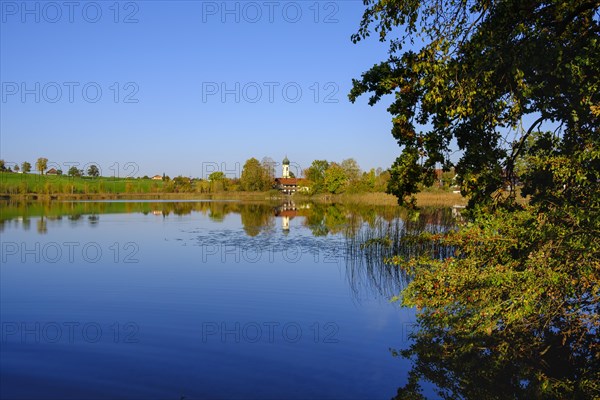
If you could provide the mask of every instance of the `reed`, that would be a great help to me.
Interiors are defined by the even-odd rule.
[[[387,220],[380,217],[372,224],[364,224],[356,231],[346,234],[346,277],[355,298],[359,299],[363,296],[374,294],[388,298],[398,295],[409,281],[411,277],[401,268],[385,261],[393,257],[398,257],[406,261],[412,258],[427,254],[437,258],[446,258],[453,255],[455,249],[423,237],[423,233],[443,233],[455,228],[457,224],[451,210],[446,208],[409,213],[401,212],[392,220]]]

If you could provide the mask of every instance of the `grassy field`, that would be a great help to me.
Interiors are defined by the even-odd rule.
[[[95,194],[135,193],[161,193],[163,186],[163,182],[148,179],[115,178],[103,177],[75,177],[52,175],[24,174],[9,173],[0,173],[0,194],[7,195],[29,194],[62,195]]]

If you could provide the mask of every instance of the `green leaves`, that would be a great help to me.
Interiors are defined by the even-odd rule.
[[[513,393],[518,397],[579,398],[593,398],[598,392],[600,337],[595,333],[600,325],[600,234],[600,214],[598,208],[587,210],[592,219],[571,223],[577,209],[560,207],[541,213],[535,205],[517,211],[498,210],[475,215],[475,222],[463,226],[459,231],[421,237],[443,245],[456,247],[457,257],[442,260],[426,256],[406,262],[397,257],[389,260],[409,272],[414,277],[402,294],[392,299],[406,306],[417,307],[420,330],[413,335],[416,342],[408,353],[421,357],[413,372],[424,374],[443,388],[454,390],[454,397],[469,397],[481,390],[493,392],[498,386],[509,385],[506,394]],[[468,385],[455,388],[451,377],[439,375],[444,371],[470,380]],[[471,370],[463,363],[465,358],[478,360],[478,370]],[[480,386],[486,381],[484,370],[496,376],[489,388]],[[427,349],[437,346],[441,356],[433,358]],[[512,384],[520,379],[527,379],[527,387]],[[506,366],[511,372],[499,370],[497,366]]]
[[[245,162],[240,179],[240,183],[244,191],[266,191],[272,187],[273,179],[268,170],[269,167],[263,165],[255,158],[250,158]]]
[[[363,74],[361,80],[354,80],[349,97],[353,102],[363,94],[370,93],[369,104],[374,105],[386,94],[395,94],[395,100],[389,108],[393,122],[392,133],[402,148],[412,148],[401,155],[406,165],[412,163],[414,150],[423,156],[422,165],[427,168],[439,163],[451,167],[450,144],[454,139],[464,154],[456,165],[459,177],[478,175],[477,185],[465,185],[468,195],[474,197],[472,204],[489,201],[504,181],[514,181],[513,169],[508,167],[515,161],[508,157],[512,145],[503,139],[507,127],[516,129],[523,117],[535,114],[559,127],[566,137],[571,133],[578,135],[581,129],[597,131],[600,102],[600,25],[597,16],[598,1],[545,1],[524,2],[517,0],[499,2],[479,1],[450,1],[432,2],[389,0],[368,0],[359,31],[352,37],[355,41],[367,37],[371,27],[380,33],[380,39],[387,40],[397,26],[404,30],[400,37],[390,41],[390,57]],[[403,200],[420,189],[414,180],[426,179],[427,174],[411,177],[398,172],[394,177],[389,190]],[[406,51],[405,44],[416,36],[420,44]],[[481,174],[490,168],[494,174]]]
[[[391,168],[388,191],[398,196],[400,203],[415,205],[412,196],[431,180],[436,165],[455,166],[462,192],[469,196],[469,223],[456,232],[430,239],[455,247],[455,257],[443,260],[423,257],[407,261],[397,256],[388,260],[415,278],[396,300],[417,308],[421,330],[415,336],[415,344],[406,354],[419,358],[403,394],[415,395],[419,373],[440,387],[440,397],[498,398],[498,393],[515,393],[516,398],[597,398],[600,392],[600,203],[600,6],[599,0],[471,1],[365,0],[366,9],[355,41],[368,37],[371,27],[386,41],[397,28],[400,34],[390,40],[390,56],[353,81],[350,100],[369,93],[371,106],[388,94],[395,94],[389,109],[392,119],[392,133],[402,150]],[[454,142],[462,154],[458,161],[449,158]],[[515,201],[519,189],[529,201],[522,205]],[[481,382],[492,385],[488,391]]]

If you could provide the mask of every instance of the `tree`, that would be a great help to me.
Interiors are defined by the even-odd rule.
[[[26,161],[22,163],[21,168],[22,172],[25,174],[30,172],[31,170],[31,164],[28,162]]]
[[[361,175],[361,169],[359,165],[356,160],[352,158],[344,159],[340,164],[341,168],[343,169],[348,179],[352,183],[356,183],[360,179]]]
[[[450,249],[456,256],[441,260],[432,253],[411,259],[397,257],[387,262],[397,265],[411,276],[412,280],[402,294],[401,299],[404,305],[418,308],[419,329],[412,336],[416,343],[402,354],[417,361],[411,374],[432,381],[445,390],[454,393],[447,398],[470,398],[478,392],[485,398],[502,386],[511,387],[515,398],[596,398],[600,390],[600,338],[597,334],[600,312],[600,240],[596,233],[600,227],[599,203],[597,194],[594,200],[596,210],[588,216],[586,210],[564,207],[543,213],[527,208],[515,211],[501,209],[477,215],[472,222],[457,231],[444,235],[423,235],[415,240],[419,243],[435,243],[438,247]],[[468,380],[456,377],[469,374]],[[404,396],[411,387],[403,387]],[[482,387],[482,382],[489,382],[488,387]]]
[[[208,177],[208,178],[210,185],[210,191],[213,192],[218,192],[226,190],[226,185],[227,179],[225,174],[221,171],[216,171],[211,173]]]
[[[208,177],[208,179],[210,182],[221,181],[225,179],[225,174],[221,171],[214,171],[216,172],[212,172]]]
[[[415,0],[365,0],[367,7],[354,42],[368,37],[373,26],[384,41],[398,25],[404,27],[400,37],[391,39],[389,59],[374,66],[353,83],[350,100],[369,92],[371,106],[390,93],[396,96],[390,108],[393,134],[403,151],[391,168],[388,189],[404,203],[424,185],[432,184],[436,165],[451,169],[451,143],[455,141],[462,154],[455,167],[462,192],[469,197],[468,223],[455,232],[410,238],[451,248],[456,257],[441,259],[433,253],[410,259],[396,257],[387,261],[405,270],[413,278],[399,298],[404,305],[417,307],[419,330],[413,335],[414,343],[403,355],[416,359],[409,384],[399,391],[399,397],[412,395],[420,377],[437,383],[441,397],[491,397],[477,381],[504,379],[518,397],[553,398],[595,398],[600,392],[600,243],[600,75],[600,22],[598,1],[457,1],[422,2]],[[526,204],[516,203],[516,183],[522,184],[522,194],[531,196]],[[476,360],[490,366],[473,375]]]
[[[325,160],[314,160],[309,168],[304,171],[305,176],[311,183],[312,193],[317,193],[324,189],[323,188],[325,176],[325,172],[329,167],[329,163]]]
[[[275,168],[277,164],[271,157],[264,156],[262,160],[261,164],[267,175],[271,181],[274,180],[276,172],[275,173]]]
[[[344,169],[340,165],[336,163],[332,163],[329,167],[325,172],[324,185],[327,191],[334,194],[341,193],[345,190],[348,182],[348,178]]]
[[[47,164],[48,160],[47,158],[39,157],[36,163],[36,170],[39,171],[42,176],[44,172],[47,168]]]
[[[373,192],[375,191],[376,184],[376,180],[377,178],[375,169],[371,168],[369,172],[364,172],[362,175],[360,185],[361,183],[360,188],[362,191]]]
[[[384,192],[388,188],[388,184],[390,180],[390,175],[389,171],[383,171],[379,167],[376,172],[376,180],[375,191],[378,192]]]
[[[71,166],[67,172],[68,176],[73,177],[79,177],[81,176],[81,172],[77,167],[73,166]]]
[[[173,186],[171,191],[176,192],[191,192],[193,191],[191,178],[187,177],[184,177],[180,175],[180,176],[175,177],[172,182],[173,182]]]
[[[250,158],[245,162],[240,179],[242,190],[249,191],[263,191],[268,190],[271,186],[272,181],[267,171],[256,158]]]
[[[18,164],[15,164],[13,168],[13,169],[15,172],[19,172],[20,170],[20,168]]]
[[[4,160],[0,160],[0,171],[2,171],[2,172],[6,170],[5,160],[4,162]]]
[[[95,165],[92,164],[88,169],[87,172],[88,175],[92,177],[98,177],[100,173],[99,168]]]
[[[354,102],[361,94],[372,93],[368,103],[374,105],[385,95],[394,94],[395,99],[389,109],[393,117],[392,135],[404,149],[392,167],[389,191],[404,202],[424,184],[428,186],[432,183],[436,163],[450,168],[451,141],[455,140],[463,155],[455,167],[464,193],[472,198],[471,205],[488,201],[507,182],[515,182],[514,163],[521,152],[523,142],[545,122],[549,122],[566,144],[570,143],[569,152],[581,145],[580,140],[590,141],[597,130],[600,116],[599,81],[600,52],[598,6],[598,0],[550,1],[537,0],[526,2],[515,0],[497,2],[481,1],[457,2],[453,0],[434,2],[365,0],[367,6],[358,33],[351,37],[355,43],[369,36],[372,24],[381,41],[386,40],[396,26],[404,25],[404,31],[400,37],[391,39],[389,58],[366,71],[360,80],[354,80],[349,97]],[[419,46],[409,47],[409,43],[423,43]],[[509,197],[514,198],[515,192],[511,191]],[[514,142],[508,139],[517,136]]]

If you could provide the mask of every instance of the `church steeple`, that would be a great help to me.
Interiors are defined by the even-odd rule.
[[[282,164],[282,177],[285,178],[290,178],[289,167],[290,162],[286,156],[283,161]]]

